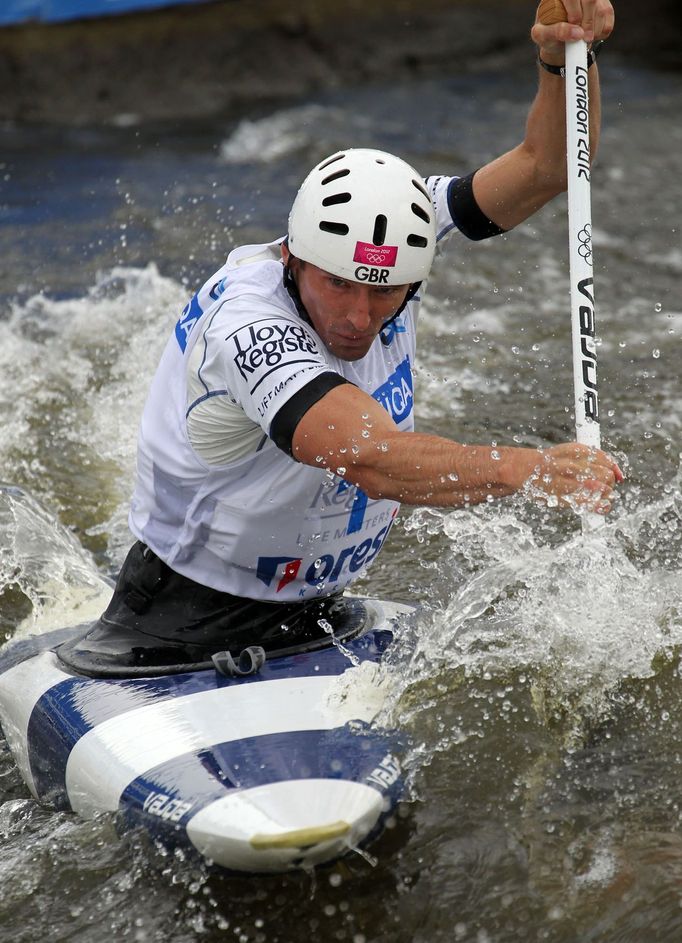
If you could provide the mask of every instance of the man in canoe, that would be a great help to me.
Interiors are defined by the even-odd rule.
[[[321,625],[343,622],[342,591],[377,558],[401,504],[462,507],[524,491],[607,514],[621,473],[608,454],[572,443],[538,449],[464,444],[414,430],[412,369],[419,302],[439,241],[457,234],[477,241],[511,230],[566,188],[563,46],[570,39],[602,40],[612,32],[614,14],[609,0],[564,0],[569,21],[547,26],[536,21],[531,34],[537,46],[539,85],[522,144],[466,177],[421,176],[400,158],[380,151],[349,149],[330,156],[311,171],[294,199],[286,238],[264,245],[239,247],[188,303],[164,351],[142,418],[130,526],[137,539],[123,567],[110,606],[86,638],[61,654],[76,668],[201,662],[217,650],[256,644],[275,650],[325,634]],[[599,120],[597,67],[591,54],[592,150],[596,150]]]

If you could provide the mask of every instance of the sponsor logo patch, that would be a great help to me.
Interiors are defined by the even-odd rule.
[[[391,754],[388,754],[366,779],[367,784],[374,785],[383,791],[391,787],[399,778],[401,771],[401,766],[399,760]]]
[[[148,813],[168,821],[179,822],[185,815],[191,811],[193,803],[182,801],[178,799],[162,793],[150,792],[145,799],[143,805],[144,811]]]
[[[386,347],[391,346],[397,335],[407,333],[407,329],[402,316],[398,316],[382,329],[380,333],[382,342]]]
[[[256,576],[269,587],[276,581],[276,592],[279,593],[288,584],[297,580],[314,587],[337,582],[340,577],[355,573],[369,565],[378,554],[391,528],[396,511],[392,520],[375,535],[343,548],[336,554],[329,553],[323,554],[302,571],[302,559],[287,557],[258,557]]]
[[[185,307],[175,328],[175,335],[179,346],[182,352],[185,352],[189,336],[196,324],[203,315],[203,311],[199,303],[198,295],[195,295]]]
[[[358,241],[356,245],[353,261],[370,266],[393,267],[396,265],[397,259],[398,247],[385,245],[377,246]]]
[[[384,384],[374,391],[373,398],[379,402],[393,418],[395,422],[399,423],[408,417],[412,411],[413,405],[413,380],[409,358],[407,356],[399,365]]]
[[[239,329],[231,338],[233,349],[234,362],[242,377],[247,380],[257,371],[267,370],[271,371],[283,364],[295,364],[301,362],[301,355],[320,355],[314,340],[304,327],[284,321],[263,321]]]

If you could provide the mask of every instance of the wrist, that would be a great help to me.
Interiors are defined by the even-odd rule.
[[[507,493],[515,493],[521,491],[529,480],[537,474],[542,462],[542,455],[535,448],[513,447],[505,447],[498,450],[500,457],[500,477]]]
[[[537,55],[540,62],[557,67],[563,67],[565,64],[565,50],[563,47],[560,49],[550,49],[539,46],[537,49]]]
[[[565,52],[561,52],[539,46],[537,49],[537,61],[540,67],[545,71],[558,76],[565,77]],[[595,63],[600,50],[603,45],[604,41],[600,40],[592,43],[587,52],[587,65],[588,69]]]

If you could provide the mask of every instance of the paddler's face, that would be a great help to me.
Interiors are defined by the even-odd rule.
[[[374,286],[356,283],[331,274],[312,264],[289,256],[287,249],[283,247],[284,260],[290,259],[292,273],[297,285],[301,300],[318,335],[331,353],[345,361],[354,361],[363,357],[368,351],[384,323],[392,317],[405,300],[409,285],[391,286]]]

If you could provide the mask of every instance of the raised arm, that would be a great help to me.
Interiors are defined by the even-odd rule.
[[[327,468],[363,490],[371,498],[387,497],[411,505],[459,507],[513,494],[530,482],[543,496],[555,496],[564,502],[568,499],[599,513],[608,513],[613,497],[612,486],[623,477],[617,466],[605,453],[572,443],[540,450],[534,449],[463,445],[435,435],[400,431],[388,414],[372,397],[349,383],[333,389],[307,411],[296,427],[292,442],[294,457],[305,464]]]
[[[533,214],[556,195],[566,189],[566,146],[564,78],[538,66],[539,86],[527,120],[525,138],[521,144],[480,169],[473,178],[474,195],[482,212],[502,229],[511,229]],[[563,0],[567,21],[545,26],[539,21],[540,7],[531,34],[541,59],[549,65],[564,65],[565,42],[582,39],[589,43],[607,38],[614,28],[614,10],[609,0]],[[600,115],[599,77],[596,63],[589,68],[591,159],[595,156],[599,141]]]

